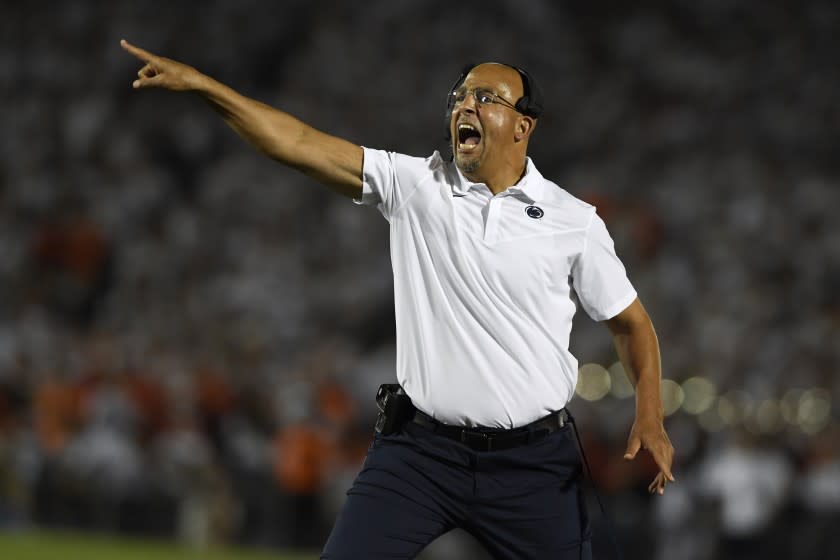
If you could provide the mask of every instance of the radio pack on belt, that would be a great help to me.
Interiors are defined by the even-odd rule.
[[[382,384],[377,391],[376,400],[379,412],[375,427],[376,432],[386,436],[399,431],[403,424],[411,419],[415,410],[410,398],[398,384]]]

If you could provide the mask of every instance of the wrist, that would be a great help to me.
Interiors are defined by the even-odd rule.
[[[635,396],[636,404],[636,415],[637,419],[653,419],[661,422],[664,417],[664,409],[661,397],[660,380],[658,375],[656,376],[641,376],[636,386],[636,392]]]
[[[637,398],[636,407],[636,417],[637,421],[654,421],[662,423],[664,419],[664,408],[660,398],[653,398],[641,399]]]
[[[635,417],[637,422],[644,423],[654,422],[660,424],[664,422],[664,410],[660,407],[654,410],[637,408]]]
[[[194,74],[187,80],[187,85],[189,90],[209,97],[214,95],[214,90],[221,84],[210,77],[196,70],[193,70]]]

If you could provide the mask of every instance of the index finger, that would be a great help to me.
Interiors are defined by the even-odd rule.
[[[139,59],[144,62],[149,62],[156,58],[153,54],[143,49],[130,44],[124,38],[120,42],[121,47]]]

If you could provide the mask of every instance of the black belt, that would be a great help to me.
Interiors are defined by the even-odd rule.
[[[551,414],[522,427],[511,429],[477,428],[470,428],[444,424],[438,421],[418,409],[414,414],[411,421],[439,435],[459,442],[476,451],[489,451],[509,449],[529,444],[542,438],[564,427],[569,421],[569,416],[565,408]]]

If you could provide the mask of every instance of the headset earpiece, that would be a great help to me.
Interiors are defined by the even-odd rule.
[[[543,113],[542,95],[538,85],[524,69],[514,66],[510,66],[519,72],[523,85],[523,96],[516,102],[515,106],[520,113],[533,118],[537,118]]]

